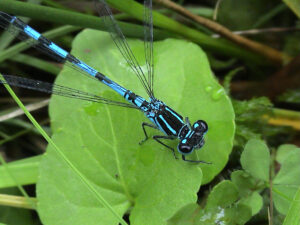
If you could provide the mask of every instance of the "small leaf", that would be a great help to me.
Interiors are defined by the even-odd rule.
[[[282,161],[280,170],[274,179],[273,184],[273,191],[274,203],[277,210],[281,213],[285,215],[288,211],[290,205],[292,201],[293,197],[300,186],[300,148],[295,147],[293,151],[291,151],[290,147],[285,146],[285,150],[290,152],[284,156],[286,157],[281,157]]]
[[[195,224],[194,217],[198,214],[200,210],[203,210],[196,204],[189,204],[185,206],[177,212],[168,220],[167,225],[193,225]]]
[[[228,221],[228,222],[224,224],[228,225],[243,225],[248,221],[251,219],[251,208],[246,205],[241,204],[239,203],[232,207],[226,209],[225,213]]]
[[[209,195],[207,201],[206,208],[213,208],[222,207],[222,208],[226,207],[230,205],[236,201],[238,197],[238,191],[236,185],[230,181],[226,180],[224,180],[215,186]]]
[[[283,225],[300,225],[300,192],[300,188],[299,188],[294,197],[292,204],[291,204],[286,217],[284,221]]]
[[[260,140],[255,139],[251,139],[253,140],[248,141],[241,156],[241,163],[243,168],[250,174],[255,178],[265,181],[269,181],[269,174],[270,154],[268,148],[264,142]]]
[[[232,182],[235,184],[238,189],[239,193],[241,197],[246,196],[250,195],[252,191],[256,184],[256,180],[251,176],[247,173],[241,170],[237,170],[237,171],[232,172],[231,177]]]
[[[263,200],[261,196],[258,192],[254,192],[249,196],[241,199],[240,203],[246,205],[250,207],[252,211],[252,216],[253,216],[259,212],[262,208],[263,204]]]
[[[284,160],[288,157],[291,152],[295,151],[296,148],[299,148],[295,145],[289,144],[285,144],[280,146],[279,147],[277,150],[276,157],[276,161],[280,163],[281,164],[282,164]]]
[[[220,207],[212,208],[201,210],[198,210],[198,214],[193,220],[195,221],[194,225],[214,225],[218,224],[229,225],[244,225],[251,217],[251,208],[245,205],[241,204],[233,204],[225,208]],[[184,225],[186,224],[181,224]]]

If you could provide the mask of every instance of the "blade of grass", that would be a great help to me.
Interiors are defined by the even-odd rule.
[[[21,42],[5,50],[0,52],[0,62],[2,62],[5,60],[14,56],[20,52],[25,50],[31,47],[31,45],[25,42]],[[78,30],[81,28],[70,26],[66,25],[68,26],[63,26],[43,33],[44,36],[50,39],[53,38],[61,36]]]
[[[67,24],[85,28],[89,28],[106,31],[106,27],[102,21],[98,16],[92,16],[66,10],[58,9],[50,7],[31,4],[18,1],[4,0],[0,0],[0,10],[17,15],[22,16],[28,17],[42,21],[47,21],[56,23],[61,24]],[[144,37],[144,31],[143,26],[122,22],[118,22],[118,23],[125,35],[129,37],[142,38]],[[160,30],[154,29],[154,33],[156,38],[161,39],[166,38],[172,36],[171,34]],[[121,15],[122,19],[125,15]],[[118,16],[115,17],[118,19]]]
[[[101,204],[109,210],[116,218],[123,225],[127,225],[126,221],[122,218],[102,196],[90,183],[86,178],[77,168],[65,155],[52,140],[42,128],[39,124],[34,118],[27,110],[25,106],[23,104],[15,94],[8,84],[4,84],[5,87],[18,105],[24,112],[28,118],[45,139],[53,148],[53,149],[70,168],[78,177],[80,180],[86,187],[95,197],[98,201]],[[4,79],[0,73],[0,79],[2,80]]]
[[[38,155],[40,156],[36,156],[11,162],[6,164],[6,168],[5,167],[4,165],[0,166],[0,189],[2,188],[15,187],[16,185],[15,181],[12,178],[7,172],[6,174],[6,169],[12,173],[20,185],[36,184],[38,177],[38,170],[40,162],[42,158],[42,155]]]
[[[271,10],[263,15],[262,17],[258,18],[258,19],[254,25],[252,26],[253,30],[254,28],[258,28],[262,26],[269,21],[275,16],[282,12],[283,11],[287,9],[287,6],[285,4],[281,3],[279,4]]]
[[[239,47],[226,40],[220,39],[217,40],[209,36],[194,29],[188,27],[180,23],[157,12],[153,11],[154,25],[158,27],[163,28],[168,31],[170,31],[174,34],[180,35],[193,41],[210,51],[224,55],[237,57],[257,64],[264,65],[270,62],[260,55]],[[105,30],[105,27],[102,21],[99,17],[91,16],[59,9],[55,9],[50,7],[40,6],[27,3],[26,4],[18,1],[2,0],[0,2],[0,8],[6,12],[29,17],[35,19],[67,24],[96,29]],[[141,21],[143,20],[143,5],[140,4],[132,0],[107,0],[113,7],[132,16]],[[126,36],[131,37],[143,37],[144,35],[143,27],[122,22],[118,22],[119,25]],[[159,38],[170,37],[170,33],[163,31],[157,32],[155,29],[154,36]]]
[[[35,209],[36,205],[29,196],[22,186],[18,181],[15,176],[9,169],[7,166],[7,164],[3,157],[0,154],[0,161],[3,166],[6,173],[13,181],[14,182],[14,186],[17,186],[19,190],[25,198],[27,202],[28,205],[31,205],[32,208]],[[2,76],[0,73],[0,78],[1,80]]]
[[[42,60],[38,58],[23,54],[19,54],[12,57],[11,56],[10,60],[27,65],[28,65],[46,72],[56,75],[60,72],[61,68],[60,68],[56,65],[53,63]]]
[[[269,59],[261,55],[240,47],[233,43],[224,39],[215,39],[199,31],[186,26],[174,20],[155,11],[153,11],[153,25],[171,31],[188,39],[193,41],[198,44],[205,49],[216,53],[224,55],[237,57],[247,61],[253,62],[257,64],[270,64],[271,62]],[[138,20],[143,21],[144,15],[143,5],[139,3],[132,0],[107,0],[107,2],[115,8],[123,12],[127,13]]]

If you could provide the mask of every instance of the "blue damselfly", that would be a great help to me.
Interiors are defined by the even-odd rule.
[[[146,141],[149,137],[145,128],[148,127],[161,130],[166,135],[154,135],[153,139],[167,148],[171,150],[176,158],[174,149],[163,142],[162,139],[179,139],[177,150],[181,154],[184,161],[200,163],[205,161],[191,160],[186,159],[185,156],[192,153],[196,149],[200,149],[204,144],[204,137],[209,127],[204,120],[198,120],[192,125],[187,117],[185,119],[162,101],[158,100],[154,94],[153,32],[152,5],[152,0],[144,0],[144,29],[145,33],[144,42],[145,56],[147,68],[147,76],[142,69],[127,42],[112,13],[105,0],[100,0],[96,2],[96,7],[108,30],[114,42],[126,61],[138,78],[150,99],[148,100],[123,87],[109,78],[61,48],[53,42],[44,37],[38,32],[16,17],[8,14],[4,12],[0,12],[0,26],[7,30],[21,39],[31,43],[39,50],[51,56],[59,62],[63,63],[86,75],[95,79],[106,85],[125,98],[128,103],[111,100],[92,94],[64,86],[10,75],[4,75],[5,81],[0,81],[0,83],[6,83],[10,85],[58,95],[67,97],[76,98],[88,101],[126,107],[141,110],[152,123],[142,123],[142,127],[145,137],[140,143]]]

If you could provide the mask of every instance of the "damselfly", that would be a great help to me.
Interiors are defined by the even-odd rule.
[[[140,110],[153,124],[142,122],[142,127],[145,137],[140,144],[147,140],[149,137],[145,128],[148,127],[162,131],[166,135],[156,135],[152,138],[167,148],[171,150],[176,158],[175,151],[173,148],[163,142],[164,139],[180,139],[176,149],[181,154],[184,161],[200,163],[207,163],[203,161],[185,159],[185,156],[200,148],[204,145],[204,136],[208,130],[208,126],[204,120],[198,120],[192,126],[187,116],[185,119],[162,101],[157,99],[154,94],[154,74],[153,51],[153,35],[152,0],[144,0],[144,33],[145,31],[144,44],[145,56],[147,68],[147,76],[142,69],[127,42],[112,13],[105,0],[97,0],[96,7],[108,30],[114,42],[129,65],[138,78],[150,99],[148,100],[121,86],[87,64],[72,55],[48,39],[16,17],[8,14],[4,12],[0,12],[0,26],[12,33],[22,40],[29,41],[36,48],[53,57],[59,62],[64,63],[80,72],[101,82],[106,85],[125,98],[128,103],[111,100],[95,95],[68,87],[20,77],[8,75],[4,75],[5,81],[0,81],[0,83],[6,83],[10,85],[63,96],[101,103],[132,108]]]

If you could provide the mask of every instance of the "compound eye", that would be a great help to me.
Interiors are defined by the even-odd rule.
[[[182,154],[189,154],[193,151],[193,147],[186,143],[183,143],[184,141],[185,140],[181,141],[178,145],[178,151]]]
[[[193,128],[195,132],[195,134],[199,136],[202,135],[203,135],[203,133],[207,132],[208,128],[208,126],[206,122],[202,120],[198,120],[198,121],[194,123]]]

